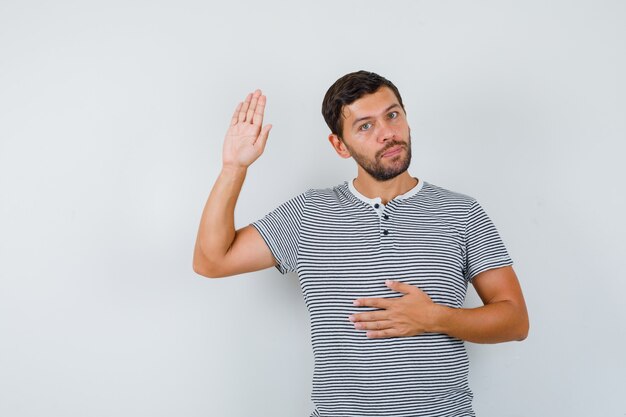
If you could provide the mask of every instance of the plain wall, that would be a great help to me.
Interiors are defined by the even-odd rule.
[[[324,91],[341,75],[359,69],[373,70],[391,79],[402,92],[412,130],[414,158],[409,171],[420,179],[476,197],[496,224],[514,260],[531,315],[531,332],[526,342],[495,345],[468,345],[476,410],[479,417],[564,416],[625,416],[626,332],[624,254],[626,103],[626,4],[622,1],[266,1],[262,2],[156,1],[0,1],[0,417],[46,416],[216,416],[309,416],[312,364],[307,313],[295,274],[283,276],[273,269],[220,280],[204,279],[191,270],[192,253],[201,211],[220,168],[222,140],[235,104],[258,86],[268,95],[266,121],[275,125],[264,154],[250,169],[235,213],[238,228],[256,220],[287,199],[309,188],[333,186],[356,176],[355,162],[338,158],[327,142],[328,131],[319,112]],[[467,305],[477,305],[477,296],[471,292]]]

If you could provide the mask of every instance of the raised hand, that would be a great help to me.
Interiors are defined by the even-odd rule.
[[[248,94],[244,102],[240,102],[235,109],[231,122],[224,141],[223,152],[223,162],[224,166],[247,167],[251,165],[263,152],[272,125],[268,125],[262,126],[266,101],[266,98],[258,88],[254,93]]]

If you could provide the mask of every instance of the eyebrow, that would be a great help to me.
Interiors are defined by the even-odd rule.
[[[353,129],[355,125],[362,121],[372,118],[373,116],[368,115],[357,119],[353,122],[352,127]],[[382,113],[386,113],[395,107],[398,107],[399,109],[400,105],[396,103],[391,105],[382,112]]]

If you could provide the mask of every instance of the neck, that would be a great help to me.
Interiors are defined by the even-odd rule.
[[[360,170],[353,184],[356,190],[366,197],[371,198],[380,197],[383,204],[386,204],[397,196],[404,194],[410,190],[418,184],[418,180],[414,178],[406,171],[395,177],[386,181],[377,181],[364,171]]]

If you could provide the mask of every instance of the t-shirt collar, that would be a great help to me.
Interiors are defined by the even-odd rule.
[[[366,197],[356,190],[353,184],[354,178],[353,180],[347,181],[349,190],[358,198],[364,202],[371,205],[380,204],[382,200],[380,197],[370,198]],[[405,193],[401,195],[396,196],[393,200],[403,200],[408,198],[416,194],[422,189],[423,185],[423,181],[418,179],[418,183],[411,189]]]

